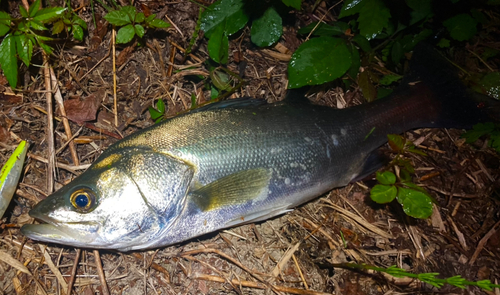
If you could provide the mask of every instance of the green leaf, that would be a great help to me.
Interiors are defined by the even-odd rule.
[[[479,123],[475,125],[474,125],[472,130],[468,130],[466,133],[462,134],[462,138],[465,138],[467,143],[473,143],[478,140],[482,136],[490,134],[494,132],[496,127],[494,123],[492,122],[488,122],[486,123]]]
[[[7,13],[3,11],[0,11],[0,24],[10,27],[11,23],[11,16]]]
[[[314,22],[304,27],[299,29],[298,32],[299,34],[304,35],[308,34],[313,31],[312,35],[317,36],[337,36],[344,35],[345,31],[341,26],[334,25],[336,26],[334,26],[323,23]],[[346,25],[347,27],[347,24],[343,22],[335,22],[337,23],[341,23]]]
[[[352,40],[365,52],[370,52],[372,49],[370,44],[368,40],[364,36],[357,34],[359,35],[355,35]]]
[[[351,50],[351,59],[352,61],[351,66],[348,72],[349,76],[354,79],[356,80],[357,76],[358,76],[359,70],[361,66],[361,60],[359,52],[357,48],[354,44],[351,44],[350,48]]]
[[[492,134],[490,137],[489,146],[493,148],[499,153],[500,153],[500,132],[497,133],[499,134]]]
[[[26,10],[23,6],[19,6],[20,13],[23,18],[29,18],[28,12]]]
[[[450,40],[449,40],[445,38],[441,38],[437,45],[438,47],[443,48],[449,48],[450,46]]]
[[[396,64],[398,64],[403,57],[404,55],[403,49],[401,44],[399,41],[395,41],[392,46],[391,51],[391,57],[392,61]]]
[[[3,40],[0,46],[0,65],[11,87],[14,88],[17,86],[17,76],[18,72],[17,68],[16,49],[14,37],[11,35],[7,35]]]
[[[346,1],[345,1],[340,13],[339,18],[341,18],[355,14],[360,12],[362,8],[368,0],[348,0]]]
[[[413,10],[411,13],[410,25],[412,25],[422,20],[432,16],[432,11],[431,0],[406,0],[407,5]]]
[[[385,185],[377,184],[371,189],[370,194],[371,199],[376,202],[380,204],[384,204],[393,201],[397,194],[397,189],[395,186],[389,185]]]
[[[83,20],[78,16],[75,14],[74,14],[72,19],[72,23],[78,25],[84,29],[87,29],[87,25],[84,20]]]
[[[219,92],[217,88],[215,87],[211,87],[211,91],[210,96],[211,99],[215,99],[219,96]]]
[[[480,86],[482,90],[481,93],[483,93],[498,100],[500,99],[500,72],[491,72],[487,74],[480,80]]]
[[[56,35],[62,32],[65,27],[65,25],[63,21],[61,19],[53,24],[52,31],[52,35]]]
[[[79,40],[77,41],[82,41],[83,39],[84,31],[83,33],[83,28],[80,26],[75,24],[75,25],[72,26],[73,31],[73,35],[74,39]]]
[[[127,43],[131,41],[135,34],[135,30],[133,25],[131,24],[129,24],[119,29],[116,36],[116,43],[121,44]]]
[[[220,24],[226,21],[226,32],[229,37],[244,27],[249,19],[248,15],[245,13],[244,6],[247,2],[243,0],[218,0],[207,8],[202,14],[201,26],[200,27],[210,39],[214,29]]]
[[[48,45],[42,42],[38,41],[38,44],[46,53],[50,55],[52,52],[52,47],[51,47]]]
[[[282,0],[282,1],[286,6],[291,7],[297,10],[300,10],[301,8],[301,4],[302,0]]]
[[[397,200],[403,207],[404,212],[411,217],[423,219],[428,218],[432,214],[433,204],[432,200],[429,195],[421,191],[410,188],[399,187],[397,194]]]
[[[138,24],[137,23],[134,27],[135,32],[141,39],[144,36],[145,32],[145,30],[143,26]]]
[[[361,10],[358,18],[360,34],[370,40],[377,36],[380,32],[381,33],[384,27],[388,27],[391,15],[389,10],[384,4],[381,0],[364,0],[366,3]]]
[[[222,24],[214,29],[211,37],[208,41],[207,47],[209,52],[209,56],[217,63],[226,64],[228,60],[228,51],[229,47],[228,38],[227,33],[226,35],[224,24]]]
[[[42,22],[34,19],[33,18],[30,22],[29,20],[29,24],[33,29],[38,30],[48,30],[43,24]]]
[[[455,16],[446,20],[446,21],[442,22],[449,32],[452,38],[458,41],[464,41],[469,39],[473,37],[476,33],[477,21],[468,14],[459,14]]]
[[[362,72],[358,75],[358,84],[362,91],[363,95],[368,102],[374,101],[377,95],[377,91],[370,78],[369,74],[369,70],[364,69],[366,70]]]
[[[137,12],[134,6],[133,6],[127,5],[129,6],[125,6],[120,9],[123,13],[125,13],[130,23],[132,23],[134,20],[137,13]]]
[[[406,140],[402,136],[395,134],[389,134],[387,135],[388,139],[388,142],[392,150],[398,152],[402,151],[404,147]]]
[[[29,66],[31,60],[33,48],[33,43],[28,39],[26,35],[22,34],[20,35],[14,36],[14,37],[16,44],[17,53],[19,57],[24,63],[27,66]]]
[[[6,34],[10,31],[10,27],[3,24],[0,24],[0,37],[5,35]]]
[[[127,13],[121,10],[116,10],[110,12],[104,16],[104,20],[105,19],[111,24],[117,26],[123,26],[131,23],[131,21]]]
[[[145,17],[144,13],[140,12],[141,13],[137,13],[135,17],[135,22],[138,23],[144,22],[145,18]]]
[[[66,10],[66,8],[58,7],[52,7],[48,8],[44,8],[40,10],[37,11],[33,19],[41,22],[44,23],[48,22],[55,19],[56,18],[60,17]]]
[[[377,172],[376,174],[376,178],[379,183],[385,185],[390,185],[395,184],[396,180],[396,175],[393,173],[389,171],[384,171],[386,172]]]
[[[289,88],[296,88],[308,85],[316,85],[332,81],[344,75],[351,65],[351,54],[344,40],[343,39],[327,37],[318,37],[305,42],[294,52],[288,66]]]
[[[283,31],[282,22],[281,17],[272,6],[266,10],[262,16],[253,21],[251,29],[251,39],[253,43],[260,47],[264,47],[269,46],[277,42],[281,36]]]
[[[145,23],[147,24],[153,20],[154,18],[155,20],[156,14],[152,14],[145,19]]]
[[[394,74],[389,74],[384,76],[380,79],[379,84],[384,85],[389,85],[401,79],[402,77],[402,76]]]
[[[164,101],[160,98],[157,102],[157,108],[160,113],[163,114],[165,113],[165,106]]]
[[[148,24],[150,27],[155,28],[166,28],[170,27],[170,24],[162,20],[158,19],[154,18],[156,19],[151,20]]]
[[[29,7],[29,9],[28,13],[29,17],[34,17],[36,13],[40,8],[40,4],[41,2],[40,0],[36,0],[36,1],[32,3]]]
[[[394,90],[390,88],[380,87],[377,90],[377,99],[380,99],[386,97],[391,94]]]
[[[164,114],[160,112],[151,107],[148,107],[149,112],[152,119],[153,120],[155,120],[159,118]]]
[[[225,73],[219,70],[215,70],[210,72],[210,76],[212,80],[213,85],[216,87],[220,90],[230,90],[231,88],[230,80],[229,76]]]

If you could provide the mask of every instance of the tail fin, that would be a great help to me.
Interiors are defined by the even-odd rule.
[[[439,101],[435,102],[439,105],[440,113],[439,117],[435,123],[435,127],[471,128],[475,124],[486,121],[498,120],[499,112],[494,113],[489,115],[488,108],[500,105],[492,99],[486,101],[487,97],[483,97],[483,103],[482,104],[476,100],[469,93],[466,88],[461,82],[456,71],[448,61],[429,45],[424,43],[420,43],[415,47],[410,65],[410,73],[406,76],[402,84],[414,83],[417,82],[426,84],[432,91]]]

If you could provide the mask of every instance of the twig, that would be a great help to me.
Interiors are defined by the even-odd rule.
[[[114,120],[115,126],[118,126],[118,120],[117,101],[117,96],[116,91],[117,91],[116,70],[116,58],[115,43],[116,31],[114,26],[113,25],[112,34],[112,54],[113,74],[113,88],[114,108]]]
[[[63,289],[63,290],[67,290],[68,286],[66,282],[58,268],[56,267],[51,258],[49,252],[48,254],[47,248],[39,244],[39,247],[41,251],[42,252],[46,263],[54,275],[56,276],[57,280]]]
[[[64,106],[62,95],[58,86],[57,80],[54,71],[52,67],[50,67],[50,76],[52,84],[52,87],[55,91],[54,97],[59,107],[60,113],[61,111],[62,120],[66,135],[68,139],[67,142],[73,162],[77,166],[79,165],[79,161],[77,153],[75,144],[72,140],[73,138],[71,128],[69,124]]]
[[[327,293],[309,290],[306,290],[288,287],[272,285],[272,288],[280,292],[284,292],[293,294],[306,295],[331,295],[331,293]],[[269,286],[261,283],[241,280],[233,279],[232,278],[231,283],[235,285],[240,285],[246,287],[260,289],[268,289]],[[200,274],[192,278],[196,279],[224,283],[227,281],[224,278],[212,275]]]
[[[309,288],[307,283],[303,275],[302,271],[294,254],[292,254],[292,258],[295,264],[301,278],[306,289],[308,290]]]
[[[78,173],[75,171],[80,170],[84,170],[88,168],[92,164],[84,164],[77,166],[73,166],[57,162],[55,163],[56,167],[66,170],[73,173],[77,175]],[[46,163],[48,163],[48,160],[42,157],[29,153],[28,154],[29,157],[41,162]]]
[[[106,295],[110,295],[108,287],[106,281],[101,259],[100,254],[98,250],[94,250],[93,252],[95,257],[97,269],[98,269],[99,277],[102,287],[103,294]]]
[[[477,247],[469,262],[469,265],[473,265],[480,253],[491,236],[493,236],[499,228],[498,228],[500,225],[500,221],[498,221],[479,242]]]
[[[152,268],[164,274],[168,284],[169,282],[170,284],[170,275],[167,270],[160,265],[154,262],[152,262],[151,265]],[[135,252],[131,254],[137,259],[142,259],[142,256],[138,253]]]
[[[45,86],[47,91],[45,94],[47,106],[47,124],[46,133],[48,149],[47,182],[47,192],[52,194],[54,186],[55,162],[55,154],[54,135],[53,112],[52,90],[51,85],[51,80],[49,66],[49,59],[47,54],[43,53],[44,65],[44,70]]]
[[[72,290],[75,280],[78,267],[78,265],[81,253],[81,249],[79,248],[76,249],[76,254],[71,272],[71,276],[69,281],[68,284],[67,294],[70,295],[71,295]]]

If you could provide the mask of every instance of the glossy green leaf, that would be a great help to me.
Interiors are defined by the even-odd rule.
[[[3,24],[0,24],[0,37],[4,36],[6,34],[10,31],[10,27]]]
[[[162,117],[163,115],[163,113],[158,111],[151,107],[148,107],[149,112],[152,120],[155,120]]]
[[[358,75],[361,65],[361,61],[359,52],[357,48],[354,44],[351,44],[350,47],[351,55],[351,59],[352,61],[351,66],[348,72],[351,78],[356,79]]]
[[[462,138],[465,138],[467,143],[473,143],[479,139],[480,137],[491,134],[491,133],[495,132],[496,126],[493,122],[489,122],[485,123],[479,123],[473,126],[473,129],[467,131],[466,133],[462,134]]]
[[[37,12],[40,8],[40,6],[41,0],[36,0],[36,1],[32,3],[29,7],[28,13],[29,17],[34,17]]]
[[[65,27],[65,24],[62,20],[58,20],[60,21],[55,22],[52,27],[52,35],[56,35],[62,32]]]
[[[360,34],[370,40],[377,36],[378,34],[382,32],[383,28],[388,27],[391,15],[389,10],[384,4],[382,0],[365,0],[366,4],[362,7],[358,18]]]
[[[160,99],[157,101],[157,105],[156,103],[158,111],[163,114],[165,113],[165,108],[166,110],[164,102],[162,99]]]
[[[360,12],[362,8],[368,0],[345,0],[344,3],[340,13],[339,18],[341,18],[358,13]]]
[[[14,37],[11,35],[7,35],[3,40],[0,45],[0,65],[11,87],[14,88],[17,86],[17,74],[18,76],[16,53],[16,47]]]
[[[345,33],[345,29],[344,28],[343,30],[341,26],[334,26],[323,23],[314,22],[298,30],[298,34],[304,35],[309,34],[311,31],[313,36],[339,36],[344,34]],[[343,22],[336,22],[338,23],[342,23],[346,25],[347,26],[348,25]]]
[[[211,5],[202,13],[201,26],[200,25],[201,30],[205,31],[205,34],[209,39],[215,28],[226,20],[226,34],[229,36],[237,32],[245,26],[249,19],[243,8],[246,2],[243,0],[220,0],[215,2]]]
[[[389,85],[401,79],[402,77],[402,76],[394,74],[389,74],[384,76],[380,79],[379,84],[384,85]]]
[[[282,1],[286,6],[291,7],[297,10],[300,10],[301,8],[301,4],[302,0],[282,0]]]
[[[463,41],[467,40],[471,38],[476,34],[477,28],[477,21],[468,14],[459,14],[450,18],[443,22],[444,26],[446,27],[450,34],[452,38],[458,41]]]
[[[32,28],[36,30],[48,30],[43,24],[42,22],[34,19],[29,22],[29,23]]]
[[[23,6],[19,6],[19,10],[22,17],[25,18],[29,18],[28,12],[26,10]]]
[[[397,194],[397,188],[394,186],[390,185],[386,185],[376,184],[370,191],[370,195],[371,199],[377,203],[382,204],[388,203],[394,200]]]
[[[0,24],[9,27],[11,24],[11,16],[7,13],[3,11],[0,11]]]
[[[140,12],[141,13],[137,13],[135,17],[135,22],[138,23],[144,22],[145,18],[145,17],[144,13]]]
[[[491,72],[487,74],[480,80],[480,85],[478,86],[482,89],[481,93],[483,93],[498,100],[500,100],[500,72]]]
[[[83,39],[84,31],[83,33],[83,28],[80,26],[75,24],[75,25],[72,26],[73,31],[73,35],[74,39],[79,40],[77,41],[82,41]]]
[[[44,43],[39,41],[38,44],[46,53],[50,55],[52,53],[53,49],[48,45]]]
[[[372,49],[370,44],[368,40],[363,36],[358,34],[353,37],[353,42],[357,44],[364,52],[370,52]]]
[[[411,217],[423,219],[430,217],[432,213],[433,206],[431,197],[427,194],[420,190],[416,190],[412,188],[399,187],[397,194],[397,200],[403,207],[404,212]]]
[[[395,134],[389,134],[387,135],[388,139],[388,142],[392,150],[396,152],[399,152],[403,150],[406,140],[406,139],[399,135]]]
[[[72,23],[78,25],[84,29],[87,29],[87,23],[86,25],[85,21],[75,14],[74,14],[72,19]]]
[[[145,30],[143,26],[138,24],[137,23],[134,27],[135,33],[136,34],[141,38],[144,36],[145,32]]]
[[[117,26],[123,26],[131,23],[130,19],[127,13],[121,10],[116,10],[110,12],[104,16],[104,20],[105,19],[111,24]]]
[[[135,34],[135,30],[133,25],[131,24],[129,24],[119,29],[116,36],[116,43],[121,44],[127,43],[131,41]]]
[[[282,22],[281,17],[272,6],[266,10],[262,16],[253,21],[251,29],[251,39],[253,43],[260,47],[264,47],[269,46],[277,42],[281,36],[283,31]]]
[[[228,37],[225,31],[225,27],[221,24],[214,30],[211,37],[208,41],[208,45],[207,46],[209,54],[212,60],[218,63],[226,64],[228,60],[228,50],[229,48]]]
[[[210,97],[211,99],[215,99],[219,96],[219,92],[217,88],[215,87],[211,87]]]
[[[305,42],[294,52],[288,66],[289,88],[296,88],[308,85],[316,85],[332,81],[344,75],[351,65],[351,54],[347,45],[343,39],[327,37],[318,37]]]
[[[166,28],[170,27],[170,24],[162,20],[158,19],[154,18],[156,19],[151,20],[148,25],[153,28]]]
[[[34,17],[34,20],[41,21],[39,22],[45,23],[55,19],[61,16],[66,10],[66,8],[58,7],[52,7],[48,8],[44,8],[40,10],[37,11]]]
[[[120,9],[123,13],[125,13],[129,22],[132,23],[134,20],[136,16],[137,12],[134,6],[128,5],[129,6],[125,6]]]
[[[395,184],[396,180],[396,175],[393,173],[389,171],[384,171],[386,172],[377,172],[376,174],[376,178],[379,183],[385,185],[390,185]]]
[[[20,35],[15,35],[14,38],[16,45],[17,53],[22,62],[27,66],[31,65],[30,64],[31,58],[32,57],[33,45],[31,41],[26,35],[22,34]]]

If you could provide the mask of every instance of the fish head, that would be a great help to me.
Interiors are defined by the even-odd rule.
[[[85,248],[116,249],[122,251],[146,248],[150,245],[154,245],[164,231],[172,225],[184,207],[187,191],[193,176],[193,168],[185,163],[167,155],[145,149],[129,149],[108,155],[98,161],[72,182],[36,205],[28,214],[43,223],[22,226],[23,234],[35,240],[62,244]]]

